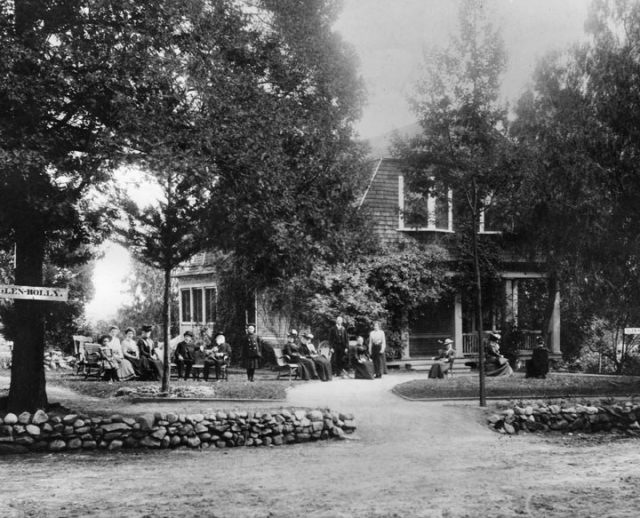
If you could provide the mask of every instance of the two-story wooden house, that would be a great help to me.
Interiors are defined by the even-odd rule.
[[[370,180],[361,202],[361,209],[369,213],[374,231],[383,244],[393,246],[405,240],[415,240],[425,243],[447,247],[456,229],[453,193],[449,192],[445,195],[429,197],[424,200],[424,211],[419,219],[411,218],[404,207],[412,199],[403,177],[402,163],[396,159],[382,158],[374,162]],[[504,260],[499,265],[500,287],[485,291],[483,326],[484,330],[500,331],[505,322],[518,328],[523,340],[521,356],[526,356],[535,345],[538,336],[543,335],[552,354],[558,358],[560,354],[560,296],[558,292],[554,293],[552,317],[548,329],[543,329],[542,316],[529,308],[535,306],[533,298],[545,296],[547,274],[539,269],[539,264],[503,253]],[[413,316],[403,354],[404,359],[433,356],[441,346],[438,342],[447,337],[453,337],[458,356],[472,356],[479,351],[472,304],[461,292],[443,299]],[[481,215],[479,232],[481,239],[491,239],[497,237],[498,232],[491,228],[491,215]],[[454,260],[450,275],[456,275]]]

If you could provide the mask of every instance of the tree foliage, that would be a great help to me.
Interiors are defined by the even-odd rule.
[[[122,298],[131,300],[122,304],[117,312],[116,321],[122,331],[131,326],[138,331],[144,324],[159,325],[163,321],[162,304],[164,285],[164,278],[161,270],[149,266],[137,261],[133,261],[133,266],[126,280],[127,290]],[[171,331],[177,334],[178,312],[178,291],[172,282],[171,291],[171,307],[172,311],[171,320],[172,326]]]
[[[591,332],[594,317],[603,318],[611,328],[610,336],[616,336],[624,326],[635,326],[640,320],[640,298],[638,294],[640,245],[637,230],[640,221],[637,200],[640,193],[640,177],[638,169],[640,116],[637,83],[640,78],[640,6],[639,2],[595,1],[592,6],[586,29],[590,37],[589,41],[565,52],[549,55],[538,65],[531,88],[517,104],[513,133],[527,159],[527,172],[520,198],[518,229],[538,250],[542,251],[551,271],[557,272],[572,297],[566,297],[565,310],[578,318],[575,335],[584,336]],[[616,363],[616,343],[611,343],[612,357]]]
[[[422,78],[417,85],[411,104],[422,128],[422,133],[406,140],[399,139],[395,145],[395,154],[407,164],[405,175],[408,189],[417,195],[417,202],[432,196],[447,199],[450,189],[455,200],[456,234],[463,259],[472,258],[476,298],[475,311],[481,349],[480,353],[481,373],[483,359],[482,344],[482,329],[481,282],[483,275],[481,264],[489,262],[486,256],[482,259],[478,236],[481,214],[486,213],[492,204],[502,203],[516,178],[514,174],[514,153],[507,135],[507,113],[499,97],[499,86],[506,64],[506,54],[500,32],[491,22],[491,16],[486,4],[468,0],[460,4],[458,34],[451,37],[449,46],[426,53]],[[481,374],[480,401],[484,404],[483,382]],[[415,205],[407,207],[407,215],[415,210]]]

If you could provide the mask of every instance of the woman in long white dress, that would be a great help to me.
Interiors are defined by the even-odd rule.
[[[126,381],[136,377],[136,373],[132,364],[129,360],[124,357],[122,346],[118,336],[119,330],[116,326],[112,326],[109,331],[111,339],[107,346],[112,350],[112,355],[117,365],[116,373],[119,381]]]

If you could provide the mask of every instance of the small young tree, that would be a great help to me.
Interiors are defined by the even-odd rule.
[[[485,406],[484,369],[484,354],[482,298],[483,259],[478,237],[482,215],[508,195],[513,178],[511,143],[507,137],[507,113],[499,98],[500,81],[506,65],[506,56],[500,32],[491,23],[486,4],[470,0],[461,2],[459,14],[459,33],[451,39],[450,45],[445,49],[436,49],[425,55],[424,72],[412,100],[412,106],[422,127],[422,134],[396,144],[396,155],[406,163],[407,188],[417,195],[417,203],[407,208],[407,214],[419,209],[419,202],[430,197],[437,198],[446,203],[450,190],[456,203],[454,212],[460,219],[455,226],[464,246],[472,260],[475,291],[475,310],[480,351],[480,405]]]

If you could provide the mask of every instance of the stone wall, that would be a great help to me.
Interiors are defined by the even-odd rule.
[[[222,448],[233,447],[274,446],[335,438],[340,439],[355,430],[355,422],[352,414],[341,414],[325,410],[301,410],[291,411],[282,409],[274,412],[221,411],[199,414],[156,413],[132,417],[113,415],[109,417],[91,417],[75,414],[60,416],[50,416],[40,410],[32,414],[27,412],[17,415],[10,413],[0,418],[0,453],[19,453],[33,451],[48,451],[113,450],[143,448]]]
[[[629,402],[597,405],[585,404],[566,405],[534,403],[523,406],[514,406],[488,417],[488,423],[491,428],[500,433],[513,434],[520,432],[541,432],[556,431],[566,433],[584,433],[603,432],[622,433],[633,435],[640,433],[640,404]]]

